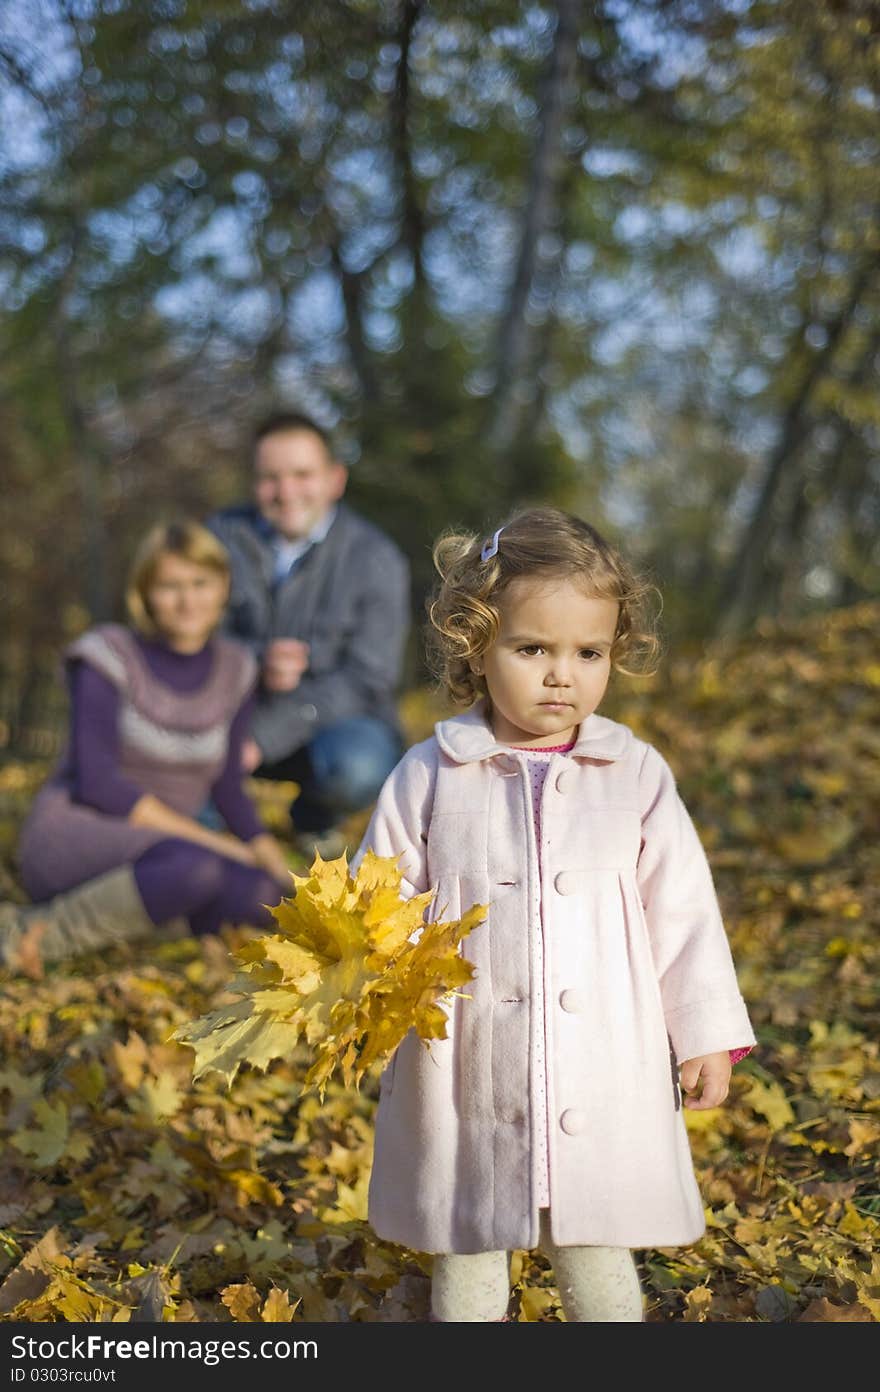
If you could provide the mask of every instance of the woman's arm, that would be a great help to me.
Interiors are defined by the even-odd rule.
[[[229,833],[212,830],[189,816],[179,813],[151,794],[143,794],[129,811],[128,820],[134,825],[160,830],[169,836],[185,839],[245,865],[253,866],[257,863],[252,847]]]
[[[107,815],[126,818],[141,794],[141,789],[121,775],[119,768],[118,727],[119,697],[117,689],[110,680],[86,662],[78,660],[69,663],[68,682],[70,698],[70,742],[72,773],[72,796],[74,800]]]

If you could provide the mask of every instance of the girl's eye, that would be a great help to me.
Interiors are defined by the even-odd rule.
[[[518,651],[523,654],[528,655],[536,654],[542,650],[539,645],[526,645],[519,648]]]
[[[581,651],[581,656],[589,660],[597,659],[602,655],[595,650],[586,649]]]

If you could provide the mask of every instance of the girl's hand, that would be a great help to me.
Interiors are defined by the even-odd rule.
[[[727,1050],[686,1060],[680,1067],[680,1081],[682,1090],[685,1094],[684,1107],[695,1110],[708,1109],[721,1105],[727,1096],[732,1069],[729,1053]],[[702,1088],[697,1092],[700,1082]]]

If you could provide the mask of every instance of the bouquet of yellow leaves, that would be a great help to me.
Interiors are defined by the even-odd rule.
[[[459,921],[424,923],[424,913],[435,897],[435,890],[405,900],[400,893],[401,872],[395,858],[366,853],[353,879],[345,856],[329,862],[317,855],[308,875],[294,876],[295,894],[271,910],[279,929],[247,942],[232,953],[240,968],[229,989],[242,999],[215,1010],[174,1032],[173,1038],[195,1049],[194,1078],[215,1069],[231,1084],[242,1063],[264,1070],[273,1059],[287,1057],[302,1039],[314,1049],[314,1060],[305,1076],[305,1086],[316,1088],[321,1096],[335,1070],[346,1085],[358,1085],[373,1064],[388,1057],[412,1027],[423,1040],[446,1037],[447,1014],[443,1003],[472,978],[475,967],[458,952],[462,939],[486,916],[486,906],[474,905]]]

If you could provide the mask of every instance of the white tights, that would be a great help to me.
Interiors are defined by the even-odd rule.
[[[541,1209],[540,1214],[540,1249],[551,1262],[566,1320],[570,1322],[641,1322],[643,1318],[642,1295],[632,1254],[628,1248],[585,1246],[556,1247],[550,1235],[549,1210]],[[475,1254],[439,1254],[434,1257],[431,1299],[433,1319],[441,1321],[458,1322],[496,1321],[504,1318],[510,1297],[509,1274],[509,1253],[501,1250]]]

